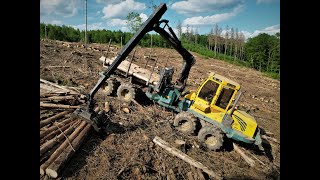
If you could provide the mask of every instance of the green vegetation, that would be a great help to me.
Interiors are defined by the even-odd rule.
[[[280,77],[280,32],[274,35],[270,35],[263,33],[255,37],[248,39],[245,43],[243,33],[238,33],[237,28],[234,32],[233,28],[222,37],[221,32],[221,28],[215,27],[216,30],[212,30],[208,35],[199,35],[197,31],[187,26],[187,31],[182,34],[181,25],[178,24],[178,35],[184,47],[189,50],[200,54],[205,57],[209,57],[226,61],[230,63],[242,66],[250,67],[260,71],[265,75],[272,78],[279,79]],[[73,42],[84,42],[84,31],[66,26],[46,25],[40,22],[40,38],[46,38],[57,40]],[[125,45],[130,39],[134,33],[127,32],[106,30],[91,30],[87,32],[88,39],[88,43],[108,43],[110,39],[113,43]],[[159,34],[153,34],[151,39],[151,34],[146,34],[138,45],[145,47],[150,47],[152,38],[152,47],[157,47],[172,48]],[[132,32],[136,31],[134,24],[139,24],[140,20],[136,21],[138,14],[128,14],[128,21],[133,18],[134,22],[131,28]]]

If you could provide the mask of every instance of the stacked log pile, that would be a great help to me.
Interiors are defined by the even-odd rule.
[[[75,109],[85,102],[85,96],[74,90],[40,79],[40,176],[47,175],[53,178],[57,178],[65,165],[79,147],[90,131],[91,125],[77,117],[71,117],[71,115]]]

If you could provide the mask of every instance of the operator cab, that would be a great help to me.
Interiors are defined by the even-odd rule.
[[[224,113],[228,111],[231,107],[231,105],[236,94],[240,88],[239,84],[227,78],[212,72],[209,77],[209,78],[204,81],[197,91],[195,100],[193,104],[194,107],[206,113]]]

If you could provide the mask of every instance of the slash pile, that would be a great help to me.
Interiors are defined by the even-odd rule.
[[[92,125],[78,118],[71,117],[72,112],[81,104],[85,102],[84,100],[85,96],[74,90],[40,79],[40,173],[42,176],[46,174],[50,177],[55,178],[57,177],[67,162],[73,155],[80,146],[83,141],[88,135]]]

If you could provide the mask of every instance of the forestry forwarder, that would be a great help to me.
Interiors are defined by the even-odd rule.
[[[235,100],[235,97],[240,88],[239,84],[222,76],[212,73],[200,86],[197,91],[183,92],[186,85],[186,82],[191,68],[195,62],[195,58],[184,48],[172,29],[168,24],[169,20],[159,20],[167,9],[166,4],[162,3],[157,8],[141,27],[121,50],[113,62],[101,75],[102,76],[87,96],[87,105],[76,110],[74,113],[92,124],[96,131],[100,131],[106,122],[103,111],[96,113],[93,109],[96,101],[93,98],[96,93],[143,37],[146,33],[153,30],[158,33],[170,43],[181,55],[184,61],[183,67],[179,77],[173,85],[172,81],[171,83],[174,69],[166,67],[160,70],[160,78],[156,85],[148,85],[148,89],[145,93],[147,97],[160,105],[173,110],[178,113],[174,120],[174,125],[180,131],[184,133],[191,134],[195,133],[197,127],[201,127],[198,134],[198,138],[202,146],[210,150],[217,150],[221,148],[224,135],[235,140],[257,145],[262,151],[260,132],[257,123],[254,118],[245,112],[235,109],[237,103],[241,95],[241,91]],[[170,35],[164,28],[168,26]],[[163,23],[165,23],[163,29],[159,26]]]

